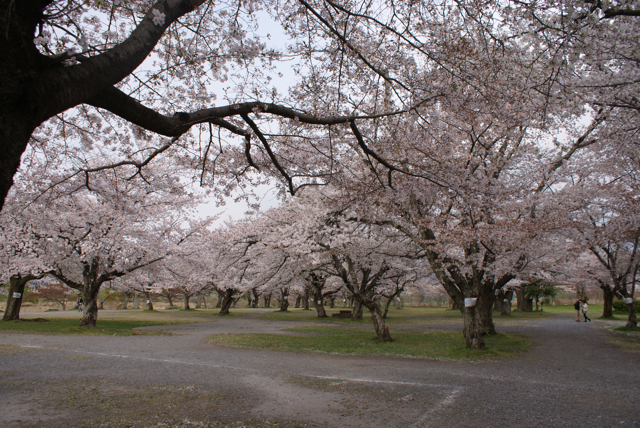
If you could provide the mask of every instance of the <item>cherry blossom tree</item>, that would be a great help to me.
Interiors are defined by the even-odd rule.
[[[138,178],[109,173],[98,175],[90,190],[86,183],[68,179],[64,185],[51,188],[48,184],[57,180],[55,175],[46,173],[46,163],[42,163],[40,170],[32,168],[29,173],[41,172],[29,184],[21,180],[9,203],[2,213],[2,224],[6,231],[14,231],[12,235],[6,237],[5,255],[9,260],[9,267],[15,265],[18,272],[47,273],[82,293],[85,306],[80,325],[94,327],[97,318],[99,290],[104,283],[150,265],[166,257],[190,232],[182,226],[188,207],[199,199],[174,186],[174,178],[158,174]],[[29,248],[27,258],[14,248]],[[10,275],[11,267],[2,274]],[[168,179],[170,185],[162,184]]]

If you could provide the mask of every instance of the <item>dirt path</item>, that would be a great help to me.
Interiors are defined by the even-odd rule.
[[[160,423],[191,425],[196,422],[224,421],[219,426],[238,426],[251,422],[257,426],[269,426],[266,421],[292,426],[371,427],[484,427],[488,426],[547,427],[640,427],[640,354],[622,351],[606,341],[598,322],[577,324],[569,314],[498,329],[528,334],[534,341],[533,351],[521,358],[495,363],[469,363],[378,357],[351,357],[235,349],[214,346],[203,342],[210,335],[231,332],[276,332],[300,323],[264,321],[246,317],[219,318],[216,322],[151,328],[172,332],[174,336],[137,336],[125,337],[0,334],[0,427],[118,426],[156,426]]]

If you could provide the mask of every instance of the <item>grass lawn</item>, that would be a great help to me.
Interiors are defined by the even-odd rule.
[[[36,321],[44,318],[32,318],[29,313],[23,314],[20,320],[12,321],[0,321],[0,332],[11,332],[45,334],[109,335],[125,336],[138,335],[158,335],[167,333],[144,331],[133,331],[133,328],[160,325],[170,325],[211,321],[211,317],[217,316],[217,311],[212,310],[194,311],[155,311],[126,310],[122,311],[99,311],[95,329],[77,327],[81,314],[75,311],[57,312],[46,312],[45,321]]]
[[[263,334],[223,334],[210,337],[207,341],[212,344],[235,347],[302,352],[315,352],[345,355],[372,355],[434,359],[443,360],[478,361],[490,361],[515,356],[528,350],[532,342],[525,337],[511,334],[502,334],[485,337],[487,349],[483,351],[466,349],[462,332],[455,330],[434,330],[425,332],[399,329],[390,331],[396,342],[379,343],[370,327],[340,326],[294,327],[287,330],[304,334],[304,336],[298,336]]]

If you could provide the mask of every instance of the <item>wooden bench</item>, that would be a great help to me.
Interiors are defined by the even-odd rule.
[[[339,318],[351,318],[352,316],[352,311],[350,310],[340,310],[339,313],[336,313],[332,314],[332,317]]]

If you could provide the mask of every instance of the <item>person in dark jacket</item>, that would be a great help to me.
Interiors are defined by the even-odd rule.
[[[578,322],[580,322],[580,300],[576,300],[574,306],[576,313],[576,317],[575,321]]]

